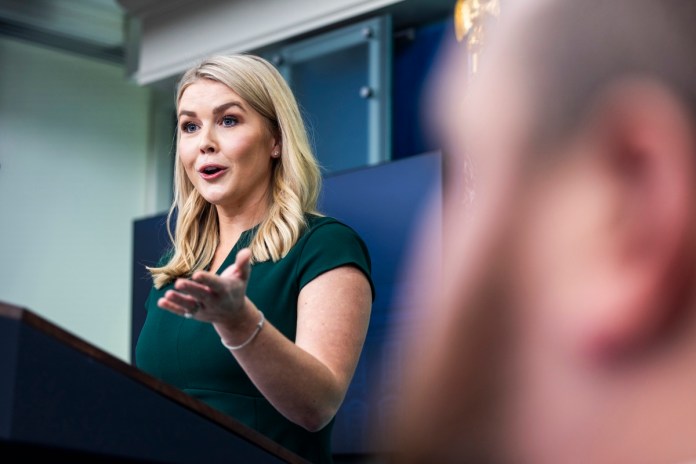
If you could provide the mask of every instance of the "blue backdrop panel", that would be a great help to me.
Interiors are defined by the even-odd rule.
[[[438,149],[438,143],[429,131],[427,117],[424,111],[428,96],[429,87],[433,72],[436,68],[441,50],[457,39],[452,28],[453,21],[450,16],[441,20],[414,28],[411,35],[401,35],[394,41],[392,101],[392,118],[393,122],[392,141],[393,152],[392,159],[399,159]]]
[[[166,228],[166,214],[158,215],[134,221],[133,226],[132,287],[132,310],[131,333],[131,360],[135,361],[135,346],[142,327],[146,316],[145,303],[152,285],[152,281],[146,267],[156,265],[165,251],[171,244]]]
[[[373,277],[376,289],[376,299],[373,305],[371,320],[363,353],[344,403],[337,416],[334,432],[334,449],[336,453],[363,453],[376,451],[371,435],[388,416],[399,386],[397,381],[402,366],[394,364],[400,361],[390,355],[395,351],[392,326],[397,320],[400,301],[401,286],[406,283],[406,269],[415,240],[425,217],[434,222],[430,226],[439,231],[441,219],[442,161],[438,151],[331,176],[326,179],[321,200],[322,211],[350,225],[363,237],[371,254]],[[439,250],[439,244],[432,244],[434,250]]]

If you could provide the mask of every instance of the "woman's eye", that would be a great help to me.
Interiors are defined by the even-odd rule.
[[[221,122],[223,126],[227,127],[231,127],[237,124],[238,121],[236,117],[230,116],[227,116],[223,117]]]
[[[181,129],[185,132],[190,133],[194,132],[197,128],[196,124],[190,122],[186,122],[181,125]]]

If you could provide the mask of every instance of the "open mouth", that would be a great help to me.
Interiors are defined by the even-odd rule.
[[[215,165],[207,165],[199,168],[199,173],[205,178],[209,178],[214,177],[219,174],[226,170],[226,168],[221,166]]]

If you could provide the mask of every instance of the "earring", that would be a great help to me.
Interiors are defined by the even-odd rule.
[[[278,158],[280,155],[279,151],[277,150],[275,150],[272,154],[272,155],[274,158]]]

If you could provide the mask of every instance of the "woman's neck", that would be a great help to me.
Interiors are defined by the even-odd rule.
[[[226,253],[234,246],[243,232],[250,229],[260,223],[267,212],[267,202],[265,197],[260,199],[253,204],[238,208],[227,208],[220,206],[216,206],[219,228],[219,242],[218,249]]]

